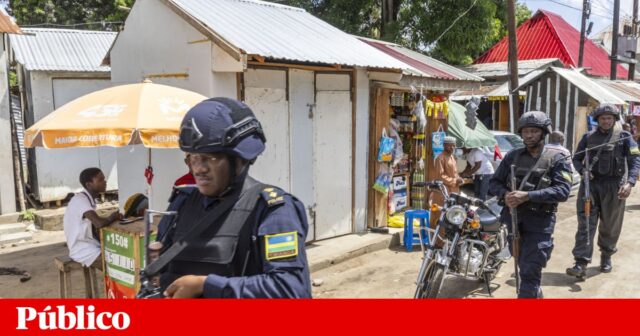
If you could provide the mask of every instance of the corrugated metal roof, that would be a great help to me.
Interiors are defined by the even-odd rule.
[[[523,60],[551,58],[559,58],[565,66],[577,66],[579,53],[580,33],[559,15],[548,11],[539,10],[536,14],[524,23],[517,29],[518,59]],[[583,66],[589,75],[600,77],[609,77],[611,65],[608,52],[594,43],[589,39],[585,39]],[[508,35],[478,58],[474,63],[481,63],[500,62],[508,60]],[[627,78],[627,70],[619,64],[617,74],[618,78]]]
[[[455,100],[459,101],[464,100],[469,100],[473,96],[479,96],[488,98],[495,97],[507,97],[509,94],[509,82],[505,82],[499,85],[486,85],[482,86],[479,90],[461,90],[457,91],[450,96],[451,100]],[[520,96],[526,96],[526,91],[519,91]]]
[[[476,81],[479,82],[484,80],[477,76],[455,67],[399,45],[387,42],[359,37],[360,40],[393,57],[406,64],[405,74],[416,76],[439,79],[452,80]]]
[[[26,156],[26,152],[24,146],[24,127],[22,119],[22,113],[21,104],[19,96],[11,94],[10,96],[11,102],[11,112],[15,122],[17,136],[18,140],[18,144],[20,155],[20,160],[23,167],[27,166]]]
[[[509,76],[508,62],[504,62],[482,63],[469,65],[462,68],[463,70],[483,78],[504,77]],[[518,73],[521,77],[530,73],[531,71],[550,66],[563,66],[559,59],[555,58],[550,58],[548,59],[522,60],[518,61]]]
[[[24,35],[10,35],[10,42],[17,62],[21,63],[29,71],[60,71],[83,72],[109,72],[111,67],[101,65],[103,59],[110,47],[116,36],[115,32],[58,29],[44,28],[23,28]]]
[[[562,77],[570,82],[591,97],[600,103],[609,103],[619,105],[625,104],[625,101],[619,98],[608,90],[607,88],[597,83],[595,79],[592,79],[586,76],[576,69],[568,69],[556,67],[551,67],[546,70],[547,71],[539,70],[533,72],[522,80],[519,88],[522,89],[538,79],[546,72],[551,71],[555,72]]]
[[[598,79],[597,81],[600,85],[605,86],[614,94],[623,100],[630,102],[640,102],[640,84],[630,81],[614,81],[602,79]]]
[[[506,82],[486,94],[487,97],[505,97],[509,96],[509,82]],[[519,90],[519,95],[522,96],[526,96],[526,91]]]
[[[18,34],[22,34],[22,32],[20,28],[14,21],[6,12],[4,9],[0,7],[0,33]]]
[[[174,6],[188,16],[193,18],[208,28],[212,33],[248,55],[257,55],[274,60],[278,60],[392,69],[402,69],[406,66],[401,62],[381,52],[308,13],[303,9],[266,2],[249,0],[168,0],[169,4]]]
[[[492,91],[501,85],[482,85],[479,89],[467,90],[459,90],[455,92],[450,95],[450,99],[454,101],[460,101],[469,100],[471,97],[476,96],[486,97],[487,93]]]

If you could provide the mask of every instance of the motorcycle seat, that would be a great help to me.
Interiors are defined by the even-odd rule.
[[[501,226],[499,219],[488,211],[483,209],[477,211],[477,215],[479,216],[481,226],[483,231],[490,232],[498,232]]]

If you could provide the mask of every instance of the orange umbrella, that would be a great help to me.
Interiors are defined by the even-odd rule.
[[[206,99],[203,95],[183,89],[153,83],[147,80],[142,83],[116,86],[91,93],[73,100],[48,115],[25,131],[25,147],[61,148],[107,146],[118,147],[140,143],[149,148],[178,148],[179,127],[184,115],[194,105]]]
[[[36,123],[25,131],[25,147],[59,148],[107,146],[118,147],[129,145],[142,144],[148,148],[178,148],[179,128],[184,115],[193,106],[208,98],[197,93],[165,85],[155,84],[148,80],[141,83],[116,86],[91,93],[78,98],[64,105]],[[144,173],[148,186],[147,194],[151,205],[151,183],[153,179],[153,169],[151,165],[151,150],[148,149],[148,166]]]

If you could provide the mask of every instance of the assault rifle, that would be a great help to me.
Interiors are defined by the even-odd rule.
[[[520,281],[518,261],[520,252],[519,239],[520,239],[517,216],[517,207],[511,207],[510,210],[511,215],[512,243],[512,253],[514,258],[514,262],[516,285],[516,291],[519,295]],[[510,168],[511,170],[511,191],[517,191],[517,179],[515,173],[515,165],[512,164]]]
[[[584,205],[585,219],[587,238],[587,246],[591,245],[590,244],[590,212],[591,208],[590,187],[591,170],[589,156],[589,152],[588,149],[585,153],[585,166],[583,174],[584,188]]]

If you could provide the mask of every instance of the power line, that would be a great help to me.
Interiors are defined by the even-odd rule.
[[[609,4],[609,8],[608,8],[601,4],[598,4],[609,14],[613,14],[613,0],[607,0],[607,1]],[[631,14],[621,6],[620,9],[621,12],[626,16],[631,16]],[[610,8],[612,9],[609,9]]]
[[[478,1],[479,0],[475,0],[467,10],[458,16],[444,32],[433,41],[430,45],[433,46],[453,27],[457,22],[460,19],[464,16],[475,6]]]
[[[575,7],[559,2],[555,0],[542,0],[544,1],[548,1],[562,6],[576,10],[582,12],[582,8],[579,8]],[[597,16],[604,18],[611,19],[613,19],[613,17],[595,13],[592,12],[591,14]]]
[[[538,0],[541,1],[546,1],[550,2],[572,9],[582,12],[582,9],[580,8],[574,7],[558,1],[554,0]],[[595,13],[592,13],[592,15],[598,16],[604,18],[611,19],[614,17]]]

